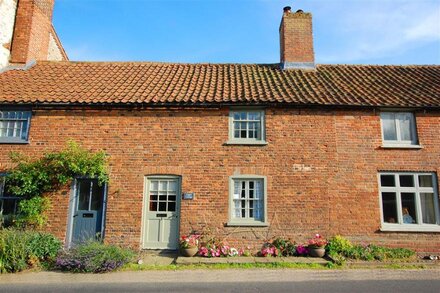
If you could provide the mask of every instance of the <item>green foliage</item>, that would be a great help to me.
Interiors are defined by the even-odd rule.
[[[329,254],[340,253],[344,254],[352,249],[353,247],[352,243],[347,239],[341,236],[337,235],[330,239],[326,247],[327,253]]]
[[[41,197],[37,196],[30,199],[24,200],[19,201],[19,214],[16,219],[15,225],[26,228],[36,227],[40,227],[44,225],[47,220],[47,216],[44,212],[50,207],[50,200],[46,197]]]
[[[376,260],[381,261],[393,259],[407,259],[413,257],[415,254],[415,252],[411,250],[403,248],[390,248],[374,245],[373,244],[367,245],[354,245],[348,240],[340,236],[334,236],[329,242],[327,249],[329,256],[334,260],[336,264],[343,264],[346,259],[354,259],[358,260],[371,261]]]
[[[25,198],[21,201],[17,223],[20,225],[26,225],[39,227],[45,223],[46,219],[42,214],[49,206],[48,200],[44,199],[43,194],[56,190],[69,183],[77,176],[88,176],[96,178],[100,184],[108,182],[107,161],[107,155],[102,151],[94,153],[81,147],[76,142],[69,142],[66,148],[59,152],[53,152],[44,154],[41,158],[32,160],[32,159],[16,153],[11,154],[11,159],[17,164],[15,168],[11,170],[6,178],[6,184],[9,194]]]
[[[17,272],[38,265],[51,262],[61,248],[61,242],[52,235],[45,233],[24,231],[12,229],[4,229],[0,231],[0,273]]]
[[[368,261],[377,260],[382,261],[392,259],[404,259],[412,257],[415,255],[415,252],[411,250],[403,248],[389,248],[370,244],[366,246],[359,245],[355,245],[351,250],[346,253],[346,256],[349,258]]]
[[[271,244],[276,247],[282,256],[293,256],[297,254],[296,251],[296,244],[289,239],[285,239],[281,237],[277,237],[279,238],[274,239]]]
[[[34,232],[30,232],[27,244],[28,254],[39,259],[39,261],[54,261],[60,250],[62,244],[60,240],[53,235],[48,233]]]
[[[56,267],[64,271],[94,273],[100,273],[112,271],[133,260],[136,254],[131,250],[112,245],[107,245],[100,242],[92,241],[77,246],[66,252],[59,255],[56,262]]]

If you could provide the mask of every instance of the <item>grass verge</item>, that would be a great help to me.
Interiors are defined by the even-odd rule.
[[[155,265],[135,264],[131,263],[124,266],[119,271],[135,271],[158,270],[213,270],[236,269],[254,269],[258,268],[265,269],[322,269],[320,270],[334,268],[336,267],[332,264],[328,265],[315,264],[293,263],[271,262],[273,263],[236,263],[214,264],[200,264],[178,265],[173,264],[169,265]]]

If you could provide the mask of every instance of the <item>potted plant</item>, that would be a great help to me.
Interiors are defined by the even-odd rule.
[[[183,235],[180,239],[179,246],[181,255],[187,257],[192,257],[196,255],[198,251],[198,247],[200,235],[196,234],[191,234],[187,235]]]
[[[309,255],[313,257],[323,257],[325,254],[325,246],[327,245],[328,241],[319,234],[316,234],[313,238],[308,241],[308,247]]]

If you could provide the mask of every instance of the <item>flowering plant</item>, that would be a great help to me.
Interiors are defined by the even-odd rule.
[[[245,252],[245,250],[241,249],[236,249],[236,248],[225,245],[221,244],[223,245],[218,246],[212,245],[207,247],[203,246],[199,248],[198,254],[201,256],[206,257],[225,257],[242,256]]]
[[[308,250],[305,246],[301,245],[298,245],[296,248],[296,255],[301,256],[309,255],[308,254]]]
[[[319,234],[316,234],[313,238],[308,241],[308,246],[313,247],[323,247],[327,245],[328,241]]]
[[[264,257],[273,256],[275,257],[278,256],[278,250],[274,245],[270,244],[265,244],[260,251],[260,253],[259,254]]]
[[[191,234],[187,235],[184,235],[180,238],[179,247],[182,248],[198,247],[200,235],[196,234]]]

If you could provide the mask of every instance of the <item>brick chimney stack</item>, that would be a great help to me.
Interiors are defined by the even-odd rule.
[[[312,17],[311,13],[306,13],[300,10],[294,13],[291,12],[291,7],[284,7],[283,14],[279,30],[280,40],[280,64],[282,69],[314,69],[315,67],[312,26]]]
[[[31,60],[66,60],[67,56],[65,53],[52,25],[52,19],[54,3],[55,0],[18,0],[10,54],[10,63],[25,63]]]

